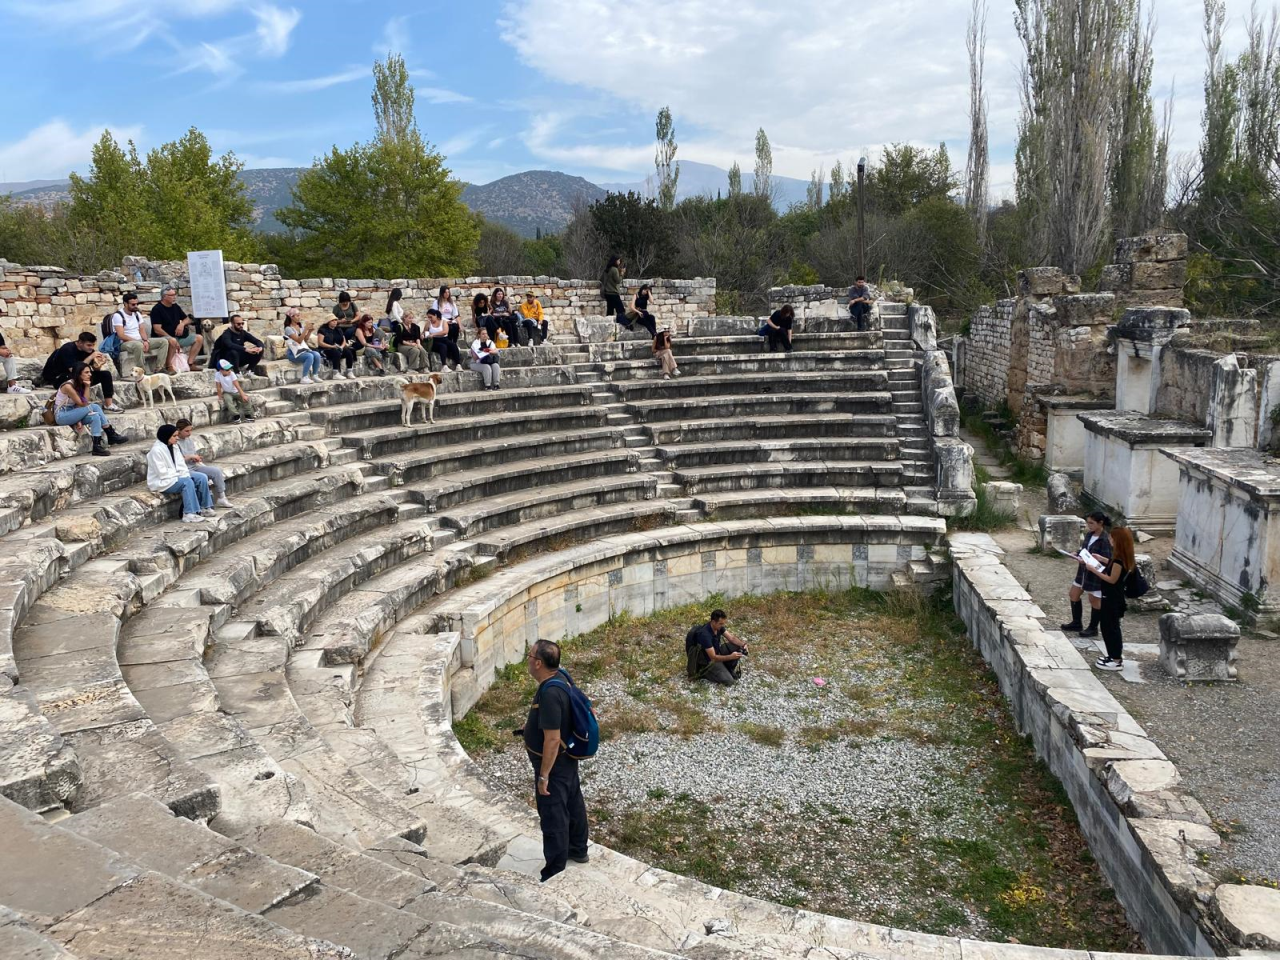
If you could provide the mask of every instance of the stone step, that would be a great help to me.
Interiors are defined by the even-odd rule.
[[[35,698],[25,687],[19,686],[0,690],[0,796],[38,813],[57,811],[73,799],[81,783],[81,767],[75,752],[49,720],[42,714]],[[9,681],[3,680],[0,684],[6,686]]]
[[[715,337],[678,337],[673,340],[672,350],[679,363],[686,357],[734,354],[757,355],[765,353],[766,344],[763,338],[753,335]],[[881,337],[879,331],[849,332],[833,334],[795,333],[792,340],[792,353],[829,353],[847,350],[879,349]],[[590,344],[590,349],[594,358],[600,361],[643,361],[652,359],[652,348],[650,342],[645,340]]]
[[[500,562],[507,563],[520,556],[542,549],[563,549],[567,541],[577,542],[638,530],[640,525],[665,526],[673,522],[671,506],[662,500],[643,500],[583,509],[552,518],[538,520],[507,527],[481,535],[478,539],[480,549],[499,558]]]
[[[821,437],[894,437],[898,426],[896,418],[887,414],[840,414],[832,413],[819,417],[769,416],[737,417],[730,420],[719,419],[661,423],[643,427],[658,445],[743,440],[782,440]]]
[[[823,371],[757,374],[743,374],[732,377],[732,395],[739,396],[821,392],[860,393],[887,389],[887,374],[881,370]],[[724,381],[716,377],[685,376],[677,380],[626,380],[614,382],[613,386],[624,403],[631,404],[657,398],[674,398],[701,399],[723,394]]]
[[[886,414],[891,412],[891,395],[887,392],[854,392],[842,393],[833,391],[818,393],[782,393],[747,395],[713,395],[699,401],[695,410],[701,418],[731,420],[741,417],[775,416],[813,417],[831,414]],[[637,422],[652,424],[681,420],[688,416],[691,408],[688,398],[664,398],[627,403],[627,408]]]
[[[550,457],[615,449],[623,446],[623,435],[614,427],[599,427],[552,433],[541,433],[535,426],[518,436],[476,442],[474,438],[466,443],[423,451],[394,454],[372,461],[375,469],[395,485],[410,484],[472,470],[499,467],[533,457]]]
[[[673,470],[697,467],[712,467],[720,465],[777,462],[833,460],[857,461],[895,460],[899,454],[898,440],[890,438],[823,437],[810,439],[750,440],[664,445],[657,448],[657,455]]]
[[[0,905],[0,957],[5,957],[11,960],[76,960],[75,956],[67,950],[61,943],[46,936],[27,923],[16,913]]]
[[[901,402],[895,401],[892,405],[892,410],[895,415],[910,414],[923,414],[923,404],[919,401],[909,401]]]
[[[710,493],[763,488],[854,487],[898,486],[904,470],[903,463],[896,461],[793,461],[789,462],[736,464],[673,470],[673,474],[689,496]]]
[[[684,377],[739,376],[758,373],[771,373],[775,376],[786,376],[791,372],[834,371],[849,372],[878,370],[883,364],[884,356],[882,349],[816,353],[782,352],[771,353],[688,356],[678,358],[679,374]],[[603,363],[604,371],[614,383],[638,380],[656,380],[662,377],[660,366],[653,358]]]
[[[440,423],[416,423],[408,428],[401,425],[362,431],[353,435],[342,437],[340,441],[362,459],[371,460],[397,453],[467,443],[475,445],[475,422],[443,419]],[[606,412],[595,407],[579,405],[546,409],[527,418],[523,416],[501,416],[484,421],[485,441],[530,433],[531,423],[537,426],[540,432],[572,431],[605,425]],[[426,416],[420,407],[416,416]]]
[[[76,956],[99,958],[128,957],[147,960],[184,956],[221,960],[255,956],[272,960],[341,960],[351,955],[329,943],[304,937],[168,877],[140,869],[97,843],[49,823],[9,801],[0,798],[0,833],[6,840],[0,847],[0,901],[45,937],[65,946],[74,944]]]
[[[781,508],[797,513],[838,511],[859,514],[870,513],[894,515],[905,511],[907,496],[900,487],[836,487],[832,486],[782,491],[767,488],[709,493],[694,498],[694,502],[711,519],[732,519],[776,515]]]
[[[498,391],[447,393],[437,396],[435,410],[436,421],[453,419],[473,423],[478,419],[513,414],[528,414],[533,411],[562,407],[576,403],[586,405],[590,403],[591,386],[562,384],[557,386],[522,388],[504,388]],[[331,408],[323,407],[311,411],[312,422],[325,426],[329,434],[339,436],[352,435],[359,431],[401,425],[402,409],[398,399],[364,401]]]

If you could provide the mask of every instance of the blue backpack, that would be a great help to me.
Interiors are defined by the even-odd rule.
[[[568,672],[561,668],[556,676],[546,681],[564,687],[568,692],[573,716],[572,725],[573,734],[565,746],[567,755],[576,760],[590,759],[596,755],[599,744],[599,724],[590,700],[574,683]]]

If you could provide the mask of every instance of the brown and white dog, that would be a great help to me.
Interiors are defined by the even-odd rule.
[[[133,367],[132,375],[140,398],[144,407],[154,407],[153,392],[158,392],[163,400],[166,392],[171,403],[176,403],[176,398],[173,392],[170,377],[164,373],[159,373],[148,375],[142,367]]]
[[[439,373],[431,373],[426,381],[418,382],[404,382],[401,387],[402,395],[402,425],[407,427],[411,425],[414,408],[419,401],[424,402],[427,408],[429,422],[434,423],[434,407],[438,386],[443,382]]]

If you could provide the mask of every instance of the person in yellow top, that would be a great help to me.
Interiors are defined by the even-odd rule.
[[[522,324],[528,329],[531,343],[539,344],[546,340],[548,333],[548,324],[544,317],[543,306],[536,296],[534,291],[530,290],[526,294],[524,300],[517,309]]]

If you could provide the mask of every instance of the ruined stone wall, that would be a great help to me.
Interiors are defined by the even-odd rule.
[[[1117,242],[1112,263],[1103,268],[1098,287],[1099,291],[1113,292],[1121,309],[1131,306],[1154,306],[1183,307],[1183,291],[1187,278],[1188,238],[1182,234],[1153,235],[1123,239]]]
[[[848,318],[848,286],[834,287],[823,285],[788,285],[771,288],[768,292],[769,312],[773,312],[785,305],[792,306],[798,319],[815,318]],[[874,299],[896,302],[908,302],[913,299],[914,290],[894,281],[878,286],[868,283]]]
[[[449,285],[466,319],[472,295],[503,285],[514,300],[532,288],[541,300],[553,331],[571,332],[575,318],[605,313],[599,282],[545,277],[522,277],[371,280],[332,278],[285,279],[274,264],[224,263],[229,311],[244,315],[254,333],[278,332],[286,309],[299,306],[305,318],[318,322],[328,317],[340,291],[348,291],[359,310],[380,318],[384,313],[387,294],[396,285],[404,290],[404,308],[422,315],[442,284]],[[136,292],[145,314],[159,298],[162,287],[171,284],[179,290],[179,302],[190,309],[190,291],[185,260],[157,262],[127,257],[120,271],[105,271],[91,277],[70,275],[60,268],[41,266],[25,267],[0,260],[0,334],[18,357],[44,357],[60,343],[87,329],[96,333],[104,315],[118,310],[125,292]],[[715,314],[715,279],[676,280],[646,279],[654,291],[650,307],[662,325]],[[627,280],[628,288],[638,288],[640,280]]]
[[[970,329],[966,339],[965,361],[962,371],[962,386],[968,395],[976,397],[983,406],[997,407],[1005,402],[1010,361],[1011,332],[1016,302],[1013,298],[978,308],[970,322]]]

